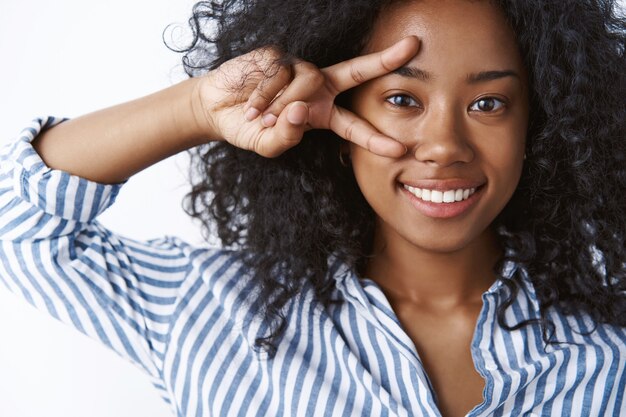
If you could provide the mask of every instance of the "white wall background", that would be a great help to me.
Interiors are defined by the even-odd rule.
[[[156,91],[184,78],[179,55],[167,49],[160,40],[164,29],[170,23],[185,23],[191,11],[192,0],[145,0],[96,2],[92,0],[22,1],[0,0],[0,145],[14,138],[31,119],[39,115],[76,116]],[[40,312],[11,294],[0,291],[0,417],[164,417],[173,415],[141,371],[102,346]],[[192,243],[202,243],[198,228],[182,211],[181,200],[187,190],[186,172],[187,162],[184,152],[133,176],[119,194],[116,204],[100,217],[102,223],[120,234],[139,239],[155,238],[167,234],[176,235]]]
[[[161,41],[162,31],[169,23],[185,23],[194,0],[110,0],[105,3],[91,0],[32,0],[25,2],[2,0],[0,4],[0,144],[10,140],[33,118],[40,115],[75,116],[147,94],[170,85],[183,77],[179,56],[166,48]],[[0,291],[0,417],[166,417],[172,414],[141,372],[101,346],[41,313],[10,294]],[[176,235],[192,243],[202,244],[198,228],[182,211],[180,203],[186,190],[186,159],[184,154],[179,154],[134,176],[122,190],[115,205],[100,217],[103,223],[118,233],[138,239],[149,239],[167,234]]]

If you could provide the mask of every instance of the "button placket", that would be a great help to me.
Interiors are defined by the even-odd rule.
[[[344,277],[337,286],[343,294],[345,299],[353,305],[357,313],[373,326],[374,330],[382,335],[388,342],[390,347],[394,348],[410,365],[415,376],[427,392],[428,404],[424,404],[436,416],[440,417],[440,413],[436,407],[435,392],[417,351],[410,337],[406,334],[388,301],[376,283],[370,280],[360,280],[356,275],[352,274]],[[393,313],[393,318],[369,301],[367,290],[377,292],[376,296],[371,295]],[[413,385],[414,381],[402,381],[408,386]],[[381,320],[385,322],[392,322],[391,326],[386,326]],[[366,291],[362,283],[369,287]],[[417,396],[418,390],[413,390]]]
[[[496,361],[489,349],[488,341],[492,338],[487,339],[483,335],[486,333],[492,334],[492,329],[485,327],[494,321],[489,317],[496,304],[495,299],[502,285],[501,281],[496,281],[482,296],[483,305],[478,316],[473,338],[471,344],[471,353],[476,368],[485,381],[485,386],[483,392],[483,402],[478,405],[468,413],[466,417],[474,417],[486,415],[493,411],[493,406],[492,401],[494,385],[494,374],[499,368]]]

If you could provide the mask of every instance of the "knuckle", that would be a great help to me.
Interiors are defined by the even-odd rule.
[[[300,68],[301,76],[308,82],[317,85],[321,85],[324,81],[325,77],[319,69],[318,67],[311,63],[304,61],[298,64]]]
[[[354,135],[356,127],[356,122],[357,121],[351,120],[345,128],[344,131],[345,139],[352,141],[354,137]]]
[[[373,134],[369,134],[366,141],[366,149],[371,151],[372,150],[371,145],[371,141],[373,140],[374,136]]]
[[[325,79],[324,75],[319,71],[318,70],[311,72],[309,75],[308,82],[309,80],[310,84],[316,88],[324,84],[325,80]]]
[[[350,68],[350,75],[354,82],[360,84],[366,81],[366,77],[356,65],[351,65]]]
[[[307,61],[299,60],[296,65],[297,70],[301,71],[302,72],[315,72],[318,68],[313,64]]]
[[[381,53],[380,55],[379,53],[379,64],[382,69],[386,72],[391,72],[394,68],[394,66],[385,59],[385,55]]]

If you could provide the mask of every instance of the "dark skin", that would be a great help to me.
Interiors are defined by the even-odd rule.
[[[380,13],[364,56],[321,69],[302,61],[267,78],[246,76],[251,69],[270,67],[278,55],[270,49],[263,49],[235,58],[203,77],[190,79],[152,95],[77,118],[47,130],[32,143],[47,165],[102,183],[116,183],[166,157],[216,138],[271,158],[298,144],[307,129],[330,129],[347,141],[357,182],[377,216],[374,252],[365,274],[380,285],[420,355],[436,392],[440,412],[447,417],[462,416],[482,401],[483,378],[476,372],[469,348],[482,303],[481,294],[494,283],[493,265],[501,254],[494,234],[489,227],[515,190],[521,171],[528,114],[527,77],[512,34],[499,10],[486,1],[448,0],[422,0],[398,3]],[[410,184],[440,191],[473,188],[472,205],[453,215],[435,203],[420,203],[403,185]],[[353,88],[353,113],[336,105],[335,96]],[[231,79],[245,79],[244,94],[233,93]]]
[[[366,52],[378,51],[409,35],[416,35],[422,41],[419,53],[400,70],[368,82],[354,90],[352,110],[386,135],[404,144],[409,151],[401,158],[381,157],[356,146],[350,146],[350,154],[356,178],[364,195],[377,214],[374,255],[366,268],[366,275],[380,285],[404,328],[413,341],[434,387],[442,415],[448,417],[463,416],[483,401],[484,378],[477,371],[469,351],[482,301],[481,296],[495,281],[493,268],[502,251],[490,225],[509,200],[518,183],[522,167],[528,114],[527,75],[512,32],[500,11],[488,2],[426,0],[394,5],[383,11],[376,23]],[[436,206],[434,214],[413,201],[404,184],[439,190],[476,187],[475,203],[462,213],[449,217]]]

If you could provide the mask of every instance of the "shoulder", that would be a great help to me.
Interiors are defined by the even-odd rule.
[[[248,268],[245,267],[244,262],[246,256],[245,252],[231,249],[207,245],[194,245],[176,236],[166,235],[159,238],[148,240],[147,243],[153,255],[165,257],[183,257],[187,259],[190,267],[201,275],[208,279],[214,278],[216,276],[248,274]]]
[[[152,243],[167,246],[174,245],[188,260],[188,275],[199,278],[206,290],[211,292],[216,301],[223,306],[244,307],[259,290],[259,280],[254,279],[254,271],[247,260],[252,256],[247,252],[242,250],[208,246],[194,246],[175,237],[166,236]]]
[[[558,305],[554,304],[542,310],[541,301],[538,296],[534,285],[527,272],[520,267],[517,276],[517,283],[518,291],[512,303],[510,313],[517,322],[525,320],[536,320],[543,317],[551,325],[546,330],[547,334],[551,335],[550,340],[555,341],[557,345],[587,346],[593,348],[599,346],[605,348],[618,350],[626,357],[626,328],[612,323],[605,323],[594,320],[588,312],[578,309],[565,309]],[[509,272],[515,272],[513,267]]]
[[[626,360],[626,328],[610,323],[604,323],[594,320],[588,313],[581,311],[569,312],[565,313],[557,307],[552,307],[548,313],[548,317],[554,324],[554,340],[581,347],[585,346],[592,349],[607,349],[616,353],[619,352],[622,360]]]

